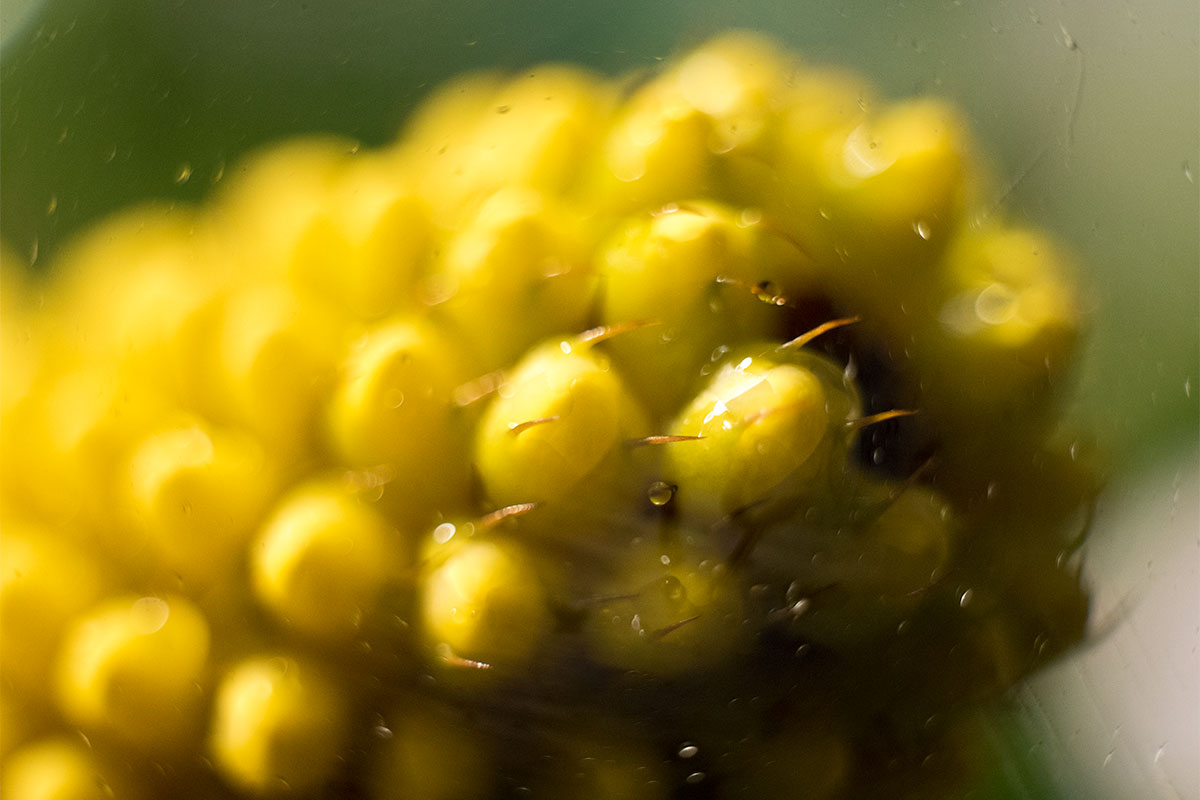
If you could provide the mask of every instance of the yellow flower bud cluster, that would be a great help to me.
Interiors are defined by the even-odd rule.
[[[932,97],[882,102],[859,76],[805,63],[761,36],[736,31],[708,42],[654,74],[612,79],[564,64],[464,77],[435,92],[392,145],[372,151],[329,137],[283,143],[238,165],[206,206],[132,209],[83,234],[40,279],[4,256],[0,406],[0,754],[6,800],[124,797],[587,798],[929,796],[970,774],[970,711],[1082,637],[1087,601],[1070,558],[1072,523],[1095,489],[1094,473],[1060,432],[1053,402],[1080,332],[1080,304],[1065,248],[991,208],[988,172],[958,110]]]

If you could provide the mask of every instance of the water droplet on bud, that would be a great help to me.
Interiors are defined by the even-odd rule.
[[[160,598],[151,596],[147,596],[136,600],[133,607],[134,623],[138,632],[145,635],[153,634],[160,630],[168,620],[170,612],[168,603]]]
[[[739,227],[750,227],[758,224],[762,222],[763,216],[762,210],[757,208],[750,207],[742,210],[739,215],[737,222]]]
[[[673,498],[676,491],[677,487],[662,481],[657,481],[649,487],[647,495],[651,503],[656,506],[661,507],[667,505]]]

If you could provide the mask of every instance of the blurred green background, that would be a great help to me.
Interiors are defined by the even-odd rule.
[[[1200,5],[1193,0],[994,0],[787,2],[783,0],[450,1],[292,0],[57,0],[48,3],[3,0],[0,57],[0,233],[6,243],[42,269],[72,231],[121,206],[146,197],[200,201],[247,150],[279,137],[310,131],[339,132],[374,146],[392,137],[409,109],[437,82],[464,69],[570,59],[612,72],[654,67],[659,60],[731,25],[765,30],[815,60],[861,68],[892,96],[935,92],[963,106],[1006,178],[1003,200],[1019,218],[1049,228],[1072,243],[1079,254],[1092,323],[1072,414],[1112,452],[1116,472],[1093,539],[1101,566],[1112,551],[1139,560],[1147,550],[1195,561],[1199,512],[1194,491],[1200,424],[1200,51]],[[979,797],[1095,796],[1077,773],[1054,762],[1065,745],[1039,746],[1039,739],[1062,725],[1062,713],[1038,711],[1036,689],[997,724],[996,747],[1010,756]],[[1195,647],[1180,679],[1187,697],[1195,698]],[[1195,760],[1166,761],[1157,749],[1153,769],[1195,770]],[[1155,577],[1138,575],[1130,590],[1152,590]],[[1167,529],[1188,531],[1177,545]]]

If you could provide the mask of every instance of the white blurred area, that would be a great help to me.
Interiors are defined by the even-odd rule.
[[[1191,447],[1179,458],[1160,462],[1103,500],[1084,562],[1094,593],[1093,640],[1070,658],[1039,676],[1018,692],[1016,719],[1021,738],[1040,762],[1057,796],[1108,800],[1194,800],[1200,796],[1200,463]]]

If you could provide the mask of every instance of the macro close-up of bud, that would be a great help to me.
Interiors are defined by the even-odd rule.
[[[30,250],[16,216],[5,230],[0,358],[0,792],[6,800],[311,798],[315,800],[624,800],[1062,798],[1012,765],[1011,709],[1123,619],[1084,562],[1124,446],[1090,396],[1103,374],[1090,349],[1105,337],[1094,247],[1021,199],[1023,175],[987,127],[996,120],[934,80],[899,89],[807,39],[730,19],[652,59],[474,58],[413,82],[387,136],[357,136],[347,124],[280,121],[280,132],[232,149],[202,193],[119,201],[62,237]],[[5,150],[6,193],[21,188],[19,160]],[[201,181],[199,161],[174,177],[176,186]]]

